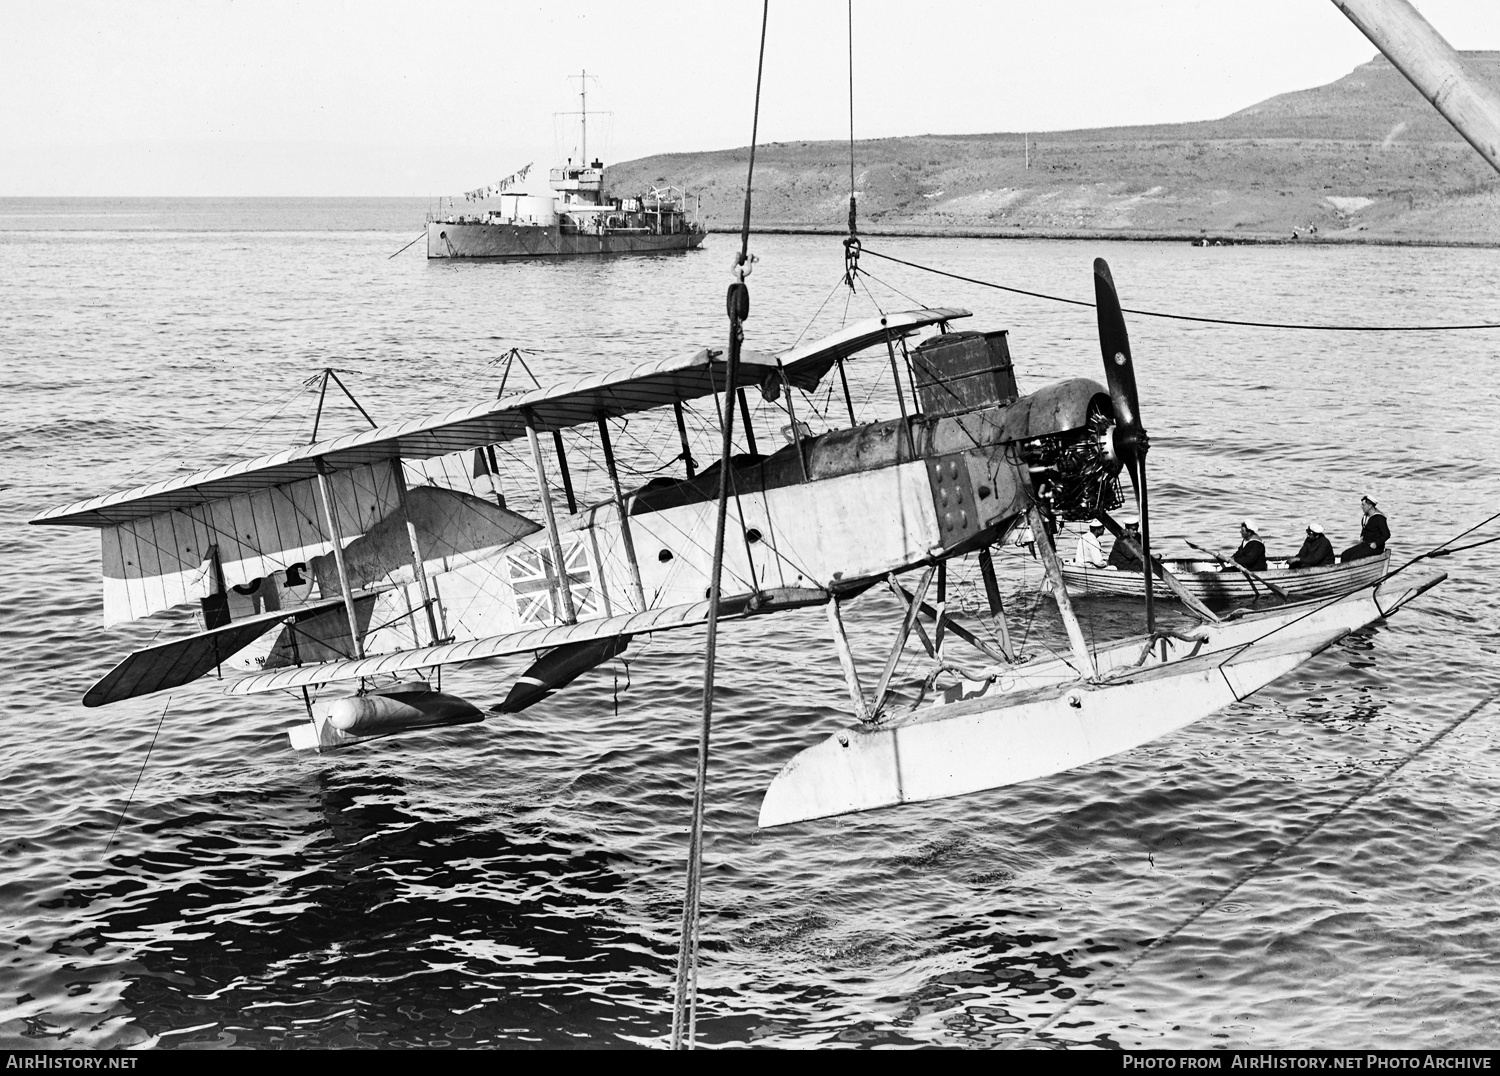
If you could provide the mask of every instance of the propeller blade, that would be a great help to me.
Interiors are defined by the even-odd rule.
[[[1129,472],[1137,495],[1142,551],[1147,559],[1147,569],[1143,572],[1146,588],[1146,616],[1148,632],[1154,632],[1153,574],[1150,567],[1149,515],[1145,461],[1150,442],[1140,418],[1138,393],[1128,334],[1111,272],[1105,259],[1097,258],[1094,262],[1094,277],[1098,331],[1105,371],[1116,422],[1113,437],[1115,452]]]
[[[1094,277],[1098,331],[1105,372],[1117,424],[1116,447],[1123,459],[1135,454],[1137,436],[1144,433],[1140,418],[1138,394],[1128,334],[1110,269],[1106,261],[1100,257],[1094,261]]]

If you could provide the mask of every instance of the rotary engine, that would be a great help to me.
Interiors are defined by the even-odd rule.
[[[1020,446],[1022,457],[1030,472],[1036,497],[1046,514],[1062,521],[1086,521],[1119,507],[1124,501],[1118,475],[1121,465],[1113,450],[1113,418],[1097,398],[1089,406],[1086,421],[1082,427],[1029,441]]]

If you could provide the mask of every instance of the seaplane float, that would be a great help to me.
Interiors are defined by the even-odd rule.
[[[775,354],[744,351],[735,365],[713,349],[488,400],[442,415],[373,428],[45,511],[32,523],[100,529],[104,618],[110,624],[194,608],[202,630],[133,651],[82,696],[91,708],[181,686],[217,670],[242,670],[229,693],[299,692],[308,717],[290,732],[293,747],[329,752],[395,733],[482,720],[481,707],[428,685],[444,666],[512,656],[518,669],[495,711],[519,712],[624,651],[634,638],[706,624],[722,464],[695,471],[682,419],[684,405],[711,400],[721,418],[738,403],[749,450],[728,460],[735,529],[724,549],[720,617],[729,621],[822,605],[848,693],[854,721],[790,758],[763,797],[762,827],[976,792],[1074,768],[1160,737],[1242,699],[1442,581],[1441,573],[1398,572],[1329,599],[1222,618],[1190,594],[1178,594],[1200,622],[1177,630],[1157,629],[1153,582],[1183,590],[1150,553],[1146,431],[1141,421],[1131,347],[1108,265],[1093,265],[1104,382],[1078,376],[1020,394],[1003,332],[954,331],[968,310],[924,307],[857,322],[824,339]],[[1124,503],[1120,471],[1129,471],[1141,524],[1139,556],[1157,570],[1133,576],[1145,599],[1146,634],[1091,647],[1074,615],[1052,536],[1060,522],[1099,519],[1121,534],[1110,513]],[[1066,653],[1023,662],[1010,645],[990,548],[1016,527],[1030,526],[1070,644]],[[612,442],[624,419],[649,412],[682,435],[684,472],[625,489]],[[846,638],[840,608],[875,586],[889,586],[904,606],[883,668],[868,691]],[[889,362],[900,416],[856,423],[845,366],[867,350]],[[442,476],[497,468],[497,448],[529,469],[538,520]],[[993,620],[964,625],[945,608],[947,563],[977,555]],[[914,629],[945,686],[925,705],[897,704],[892,679]],[[796,417],[792,393],[831,382],[838,372],[851,424],[814,435]],[[575,498],[562,432],[598,445],[609,494],[591,504]],[[782,402],[786,444],[757,452],[745,392]],[[554,457],[566,504],[557,504],[547,456]]]

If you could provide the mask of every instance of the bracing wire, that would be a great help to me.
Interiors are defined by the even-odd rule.
[[[1262,861],[1249,869],[1232,883],[1201,904],[1199,908],[1165,933],[1153,939],[1131,958],[1095,984],[1092,989],[1076,994],[1041,1023],[1006,1045],[1011,1049],[1019,1048],[1039,1036],[1079,1004],[1093,997],[1125,975],[1148,956],[1160,949],[1212,910],[1221,907],[1229,897],[1315,836],[1347,811],[1500,697],[1500,691],[1494,691],[1447,724],[1395,764],[1372,779],[1288,843],[1278,848]]]

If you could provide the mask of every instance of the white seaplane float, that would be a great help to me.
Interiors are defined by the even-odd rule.
[[[952,332],[965,309],[926,308],[888,314],[777,355],[745,351],[734,365],[711,349],[318,442],[46,511],[32,523],[100,529],[105,621],[112,624],[195,607],[203,630],[135,651],[84,693],[84,706],[104,705],[184,685],[217,670],[242,668],[229,693],[300,692],[309,719],[290,732],[294,747],[329,752],[395,733],[482,720],[481,707],[427,685],[443,666],[509,656],[535,655],[494,710],[514,713],[547,697],[644,636],[706,623],[721,465],[696,473],[682,433],[686,474],[624,489],[611,434],[621,417],[672,408],[702,400],[745,415],[750,451],[729,461],[737,534],[725,546],[719,615],[728,621],[823,605],[855,720],[791,758],[765,793],[762,827],[991,789],[1077,767],[1157,738],[1240,700],[1441,581],[1442,574],[1399,573],[1324,602],[1289,604],[1227,622],[1186,594],[1201,623],[1191,630],[1157,631],[1150,573],[1136,576],[1146,596],[1146,635],[1091,647],[1077,624],[1050,534],[1059,522],[1104,519],[1124,501],[1117,475],[1129,470],[1142,526],[1140,555],[1151,564],[1145,459],[1149,442],[1140,419],[1131,349],[1107,264],[1094,263],[1105,384],[1079,376],[1019,395],[1003,333]],[[1071,645],[1067,656],[1015,661],[988,550],[1016,526],[1031,526]],[[795,420],[791,389],[811,390],[869,348],[890,360],[901,417],[851,426],[812,436]],[[540,520],[432,479],[434,462],[494,458],[495,447],[525,440]],[[874,691],[866,691],[845,636],[839,608],[878,584],[892,587],[906,608]],[[946,562],[977,553],[995,630],[965,626],[945,611]],[[914,629],[950,685],[927,706],[895,705],[891,679]],[[595,504],[576,501],[561,433],[597,437],[612,494]],[[756,452],[744,391],[757,388],[788,407],[790,442],[767,455]],[[555,503],[542,437],[550,436],[567,508]],[[970,661],[954,656],[954,639],[973,650]]]

